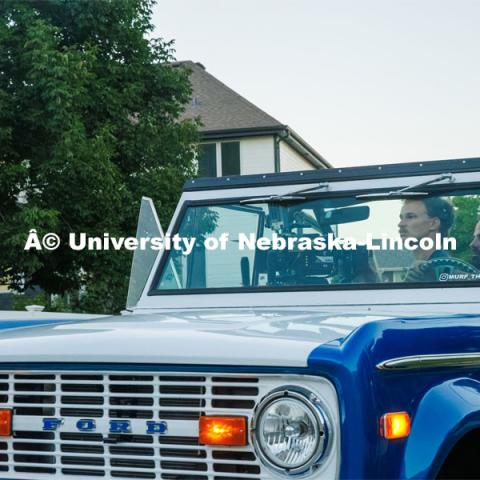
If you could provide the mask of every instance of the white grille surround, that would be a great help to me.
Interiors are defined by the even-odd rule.
[[[198,439],[198,419],[200,415],[230,415],[246,417],[250,427],[255,408],[266,395],[280,387],[295,386],[309,389],[320,398],[331,421],[330,441],[334,443],[327,458],[310,478],[336,479],[339,468],[339,420],[337,396],[333,384],[321,377],[293,375],[142,371],[65,371],[0,371],[0,408],[14,409],[13,437],[0,437],[0,476],[1,480],[82,479],[237,480],[271,480],[285,477],[274,473],[261,463],[249,434],[249,445],[242,447],[200,446]],[[131,431],[127,433],[108,434],[110,420],[128,422]],[[167,432],[163,434],[147,434],[147,422],[167,422]],[[42,427],[45,419],[63,419],[56,430],[44,431]],[[81,425],[91,427],[93,419],[96,428],[81,432],[76,425],[79,420],[90,420]]]

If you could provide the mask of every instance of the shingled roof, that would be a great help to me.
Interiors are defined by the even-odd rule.
[[[190,71],[190,80],[193,92],[191,102],[187,105],[182,117],[191,119],[199,117],[202,123],[199,130],[204,139],[225,138],[225,137],[270,134],[279,134],[289,143],[300,152],[313,164],[318,167],[327,168],[331,166],[317,151],[289,127],[265,112],[233,90],[208,72],[202,64],[191,61],[174,62],[175,66],[186,68]]]
[[[184,117],[189,118],[200,116],[203,124],[200,130],[204,132],[222,130],[245,129],[262,127],[267,128],[279,128],[286,127],[277,120],[244,98],[208,72],[202,64],[189,61],[176,63],[191,70],[190,79],[193,90],[192,100],[184,112]]]

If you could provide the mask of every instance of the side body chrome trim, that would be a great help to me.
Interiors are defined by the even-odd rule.
[[[478,353],[463,353],[443,354],[421,355],[401,357],[390,359],[377,364],[377,369],[382,370],[409,370],[433,368],[456,368],[461,367],[476,366],[480,367],[480,352]]]

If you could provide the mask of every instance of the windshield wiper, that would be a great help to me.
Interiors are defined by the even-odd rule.
[[[386,192],[363,194],[356,195],[355,199],[400,199],[416,197],[424,197],[430,195],[430,192],[416,191],[414,189],[437,183],[444,180],[448,180],[448,183],[453,183],[456,181],[454,176],[450,173],[445,173],[428,181],[402,188],[402,189]]]
[[[330,183],[320,183],[315,186],[304,189],[303,189],[288,193],[291,195],[306,194],[308,194],[315,193],[320,190],[328,190],[330,185],[328,184]]]
[[[278,203],[289,202],[302,201],[307,200],[307,195],[312,194],[319,190],[328,190],[330,184],[326,183],[320,183],[315,186],[287,193],[283,195],[272,195],[241,200],[239,203],[241,204],[260,203]]]
[[[293,195],[287,194],[285,195],[273,195],[261,197],[251,198],[242,200],[238,203],[242,204],[265,203],[279,203],[297,201],[303,201],[308,198],[304,196]]]

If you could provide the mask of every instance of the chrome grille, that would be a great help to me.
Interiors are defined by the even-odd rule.
[[[247,375],[210,374],[89,372],[31,373],[0,373],[0,408],[14,408],[14,437],[0,437],[0,477],[4,479],[81,478],[191,480],[262,480],[271,478],[269,472],[263,469],[251,445],[244,447],[208,447],[198,444],[198,419],[200,415],[239,415],[251,418],[255,404],[272,386],[257,376]],[[111,420],[128,420],[132,426],[132,433],[109,434],[103,427]],[[140,429],[147,421],[167,421],[169,430],[166,434],[148,434]],[[43,418],[63,418],[65,423],[54,431],[42,431]],[[94,419],[97,428],[94,432],[80,431],[74,425],[81,419]]]

